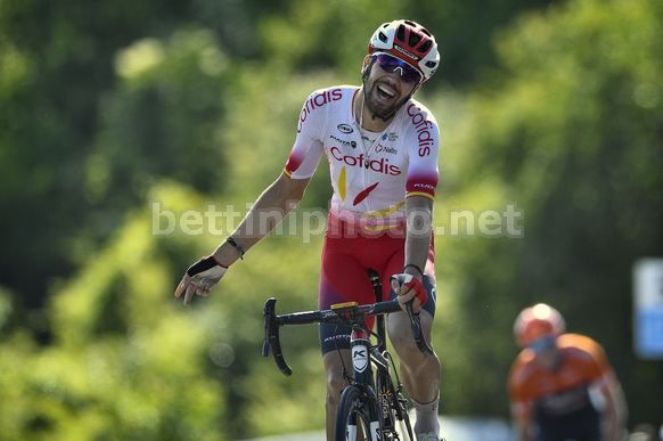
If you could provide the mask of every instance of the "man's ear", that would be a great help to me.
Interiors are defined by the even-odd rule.
[[[368,54],[364,57],[361,70],[361,74],[364,75],[366,71],[370,64],[370,58],[371,58],[370,54]]]

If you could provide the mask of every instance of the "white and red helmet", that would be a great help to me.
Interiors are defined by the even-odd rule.
[[[557,337],[565,331],[565,322],[558,310],[544,303],[540,303],[524,309],[518,316],[514,324],[514,332],[515,338],[519,346],[524,348],[535,341],[545,337]]]
[[[382,24],[371,36],[368,47],[369,54],[380,53],[387,53],[400,59],[414,67],[422,74],[424,81],[429,80],[435,72],[439,64],[440,56],[435,38],[425,27],[411,20],[397,20]]]

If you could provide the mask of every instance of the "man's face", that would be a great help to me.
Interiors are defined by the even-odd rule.
[[[395,58],[385,54],[382,54],[377,56],[373,56],[375,59],[369,76],[366,80],[365,86],[366,92],[366,104],[369,110],[374,114],[382,118],[386,118],[390,116],[403,104],[404,100],[410,96],[419,83],[421,76],[415,69]]]
[[[555,370],[558,365],[560,352],[556,342],[556,338],[552,337],[545,337],[532,343],[528,348],[533,351],[535,362],[546,369],[551,370]]]

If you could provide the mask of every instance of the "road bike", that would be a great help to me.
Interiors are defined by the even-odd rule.
[[[353,375],[348,375],[344,364],[343,375],[349,382],[342,392],[337,413],[335,441],[415,441],[408,413],[409,403],[403,392],[403,387],[398,376],[394,360],[386,347],[385,314],[402,311],[398,301],[382,301],[382,289],[379,276],[374,270],[368,272],[376,297],[376,303],[363,305],[353,302],[332,305],[330,309],[277,315],[275,310],[276,298],[269,298],[264,305],[265,338],[262,351],[263,356],[268,357],[271,352],[280,371],[288,376],[293,374],[282,353],[279,330],[281,326],[320,323],[328,323],[352,326],[350,341]],[[416,344],[422,352],[432,354],[432,350],[425,339],[418,314],[413,313],[411,304],[407,304],[407,310]],[[376,315],[376,333],[367,328],[366,318]],[[375,337],[375,345],[371,341],[371,336]]]

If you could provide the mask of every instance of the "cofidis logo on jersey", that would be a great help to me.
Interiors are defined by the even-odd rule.
[[[414,104],[410,103],[407,108],[407,113],[416,129],[418,141],[418,156],[423,157],[429,155],[433,146],[434,146],[436,141],[431,133],[434,127],[433,123],[427,119],[419,107]]]
[[[303,124],[311,113],[316,109],[322,107],[331,102],[339,100],[342,98],[342,89],[331,89],[314,95],[305,102],[301,112],[297,128],[297,133],[301,132]]]
[[[372,159],[374,160],[367,159],[363,153],[356,156],[352,155],[344,155],[340,148],[335,146],[330,148],[330,153],[335,160],[342,162],[351,167],[362,167],[380,173],[387,175],[396,176],[402,173],[400,167],[394,164],[390,164],[388,158]]]

